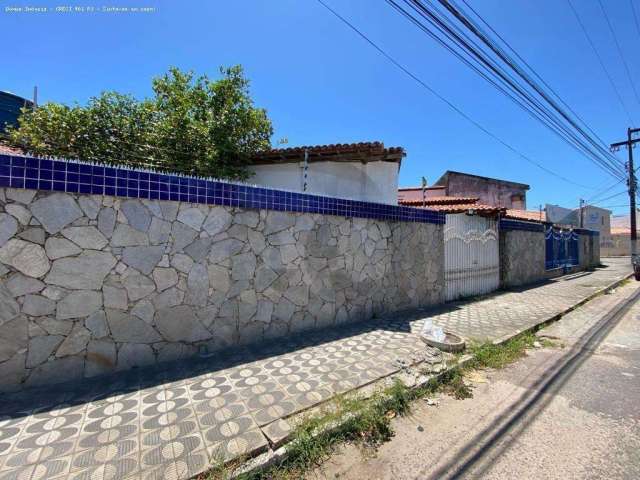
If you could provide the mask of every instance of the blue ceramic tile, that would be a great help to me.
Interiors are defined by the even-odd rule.
[[[0,187],[9,187],[10,185],[10,177],[6,176],[0,176]]]
[[[10,181],[10,186],[13,188],[24,188],[24,178],[16,178],[12,177]]]

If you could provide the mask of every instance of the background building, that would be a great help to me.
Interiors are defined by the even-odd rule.
[[[444,195],[450,196],[477,197],[480,203],[509,209],[526,210],[526,192],[530,189],[529,185],[515,182],[448,170],[435,182],[434,186],[440,186],[445,188]]]
[[[379,203],[397,205],[398,189],[398,177],[401,161],[406,154],[400,146],[387,148],[380,142],[328,145],[274,149],[257,156],[250,167],[252,173],[249,182],[274,188]]]
[[[19,116],[23,107],[33,107],[33,102],[24,98],[8,92],[0,91],[0,133],[5,133],[7,125],[17,126]]]

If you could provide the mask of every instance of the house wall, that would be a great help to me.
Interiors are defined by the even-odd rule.
[[[614,256],[630,256],[630,234],[612,234],[606,243],[601,241],[600,245],[601,257]]]
[[[0,192],[0,391],[85,377],[191,356],[201,351],[214,352],[228,347],[296,334],[302,331],[369,319],[375,314],[438,304],[443,301],[443,225],[437,222],[399,221],[287,211],[71,193],[2,188]],[[411,214],[406,207],[386,207]]]
[[[576,229],[579,235],[579,264],[581,268],[592,268],[600,265],[600,244],[599,235],[591,230],[591,232],[580,229]]]
[[[479,197],[479,203],[482,204],[498,206],[511,209],[526,210],[526,189],[496,180],[473,177],[474,176],[449,175],[447,186],[447,195],[454,196],[464,196]],[[513,198],[516,196],[522,200]]]
[[[314,194],[331,196],[378,203],[397,205],[399,164],[395,162],[381,161],[363,163],[359,162],[321,162],[315,161],[308,164],[306,192]],[[255,165],[249,168],[254,172],[249,182],[274,188],[303,192],[304,176],[303,162],[297,163],[282,163],[263,165]]]
[[[543,230],[524,222],[506,222],[502,221],[500,231],[500,279],[502,288],[514,287],[536,282],[545,278],[545,239]],[[539,231],[531,231],[537,229]]]

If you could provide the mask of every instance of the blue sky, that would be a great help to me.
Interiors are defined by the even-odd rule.
[[[528,208],[547,202],[577,207],[579,197],[588,198],[598,191],[569,185],[521,159],[456,114],[397,69],[314,0],[257,0],[215,1],[123,0],[113,5],[156,7],[155,14],[7,13],[4,7],[26,5],[56,7],[56,2],[4,0],[0,4],[0,29],[5,39],[0,80],[0,89],[30,97],[34,84],[39,86],[40,101],[82,102],[104,90],[116,90],[140,97],[150,95],[150,79],[173,66],[215,76],[220,65],[242,64],[246,70],[256,104],[267,109],[275,127],[274,142],[286,136],[289,146],[379,140],[390,146],[402,146],[408,151],[399,176],[402,187],[418,184],[422,175],[433,183],[447,168],[529,183]],[[325,0],[403,64],[480,123],[530,157],[578,183],[602,189],[615,181],[550,133],[380,0]],[[498,0],[469,0],[472,5],[541,75],[606,143],[622,140],[629,122],[565,0],[510,1]],[[640,110],[609,31],[596,0],[573,0],[635,121],[640,120]],[[628,0],[603,0],[633,77],[640,89],[640,38]],[[625,195],[603,202],[604,206],[625,204]],[[89,0],[67,5],[110,5]],[[622,183],[603,197],[624,190]],[[640,17],[640,0],[633,0]],[[626,152],[618,152],[619,159],[626,159]],[[623,213],[623,206],[612,210]]]

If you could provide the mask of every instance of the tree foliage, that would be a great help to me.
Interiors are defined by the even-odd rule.
[[[23,110],[18,127],[9,130],[9,143],[39,155],[47,155],[113,164],[153,168],[196,175],[235,179],[247,178],[246,166],[253,155],[270,147],[270,139],[273,130],[265,110],[255,107],[249,93],[249,82],[244,76],[241,66],[221,69],[221,78],[216,80],[171,68],[169,72],[153,80],[153,97],[142,100],[115,92],[103,92],[100,96],[91,98],[85,106],[48,103],[34,110]]]

